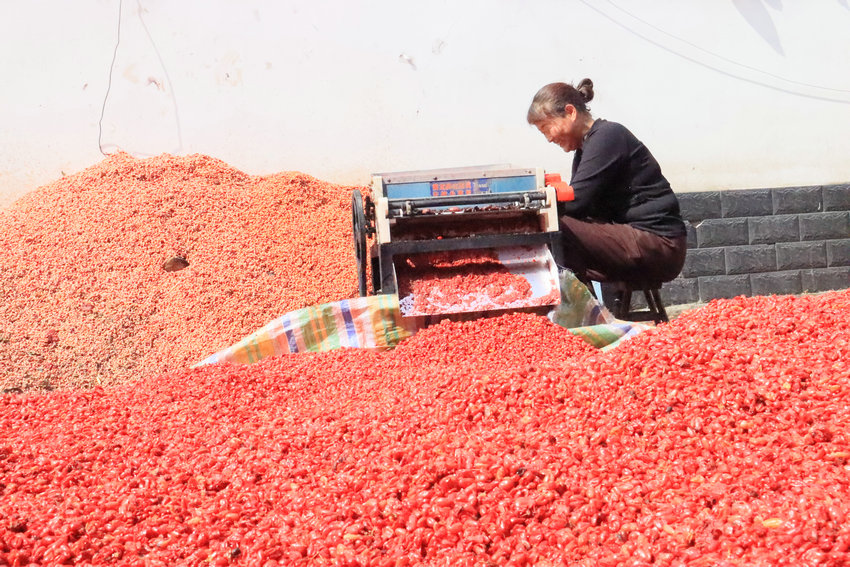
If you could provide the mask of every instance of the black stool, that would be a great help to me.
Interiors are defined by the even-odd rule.
[[[660,295],[661,282],[633,282],[615,281],[602,283],[603,291],[603,301],[617,319],[631,321],[654,321],[656,324],[669,321],[667,314]],[[634,291],[642,291],[646,300],[646,309],[632,310],[632,296]]]

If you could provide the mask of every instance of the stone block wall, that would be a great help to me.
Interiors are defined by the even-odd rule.
[[[688,255],[680,277],[662,286],[661,294],[665,305],[678,305],[746,295],[796,294],[850,288],[850,184],[746,190],[713,191],[677,194],[688,228]]]

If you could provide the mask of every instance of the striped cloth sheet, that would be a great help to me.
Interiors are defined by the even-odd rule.
[[[381,350],[393,347],[416,332],[415,322],[401,318],[397,295],[377,295],[344,300],[308,307],[284,314],[238,342],[206,358],[194,366],[224,362],[247,364],[256,362],[266,357],[299,352],[314,352],[332,350],[340,348],[364,348]]]
[[[234,344],[206,358],[193,366],[199,366],[223,362],[243,364],[250,364],[268,357],[292,353],[325,351],[343,348],[363,348],[381,350],[392,348],[431,321],[426,318],[406,318],[401,315],[398,296],[389,294],[361,297],[317,305],[286,313]],[[560,273],[561,301],[548,315],[551,321],[566,328],[590,344],[605,350],[615,347],[621,342],[651,327],[651,325],[617,320],[570,271]]]

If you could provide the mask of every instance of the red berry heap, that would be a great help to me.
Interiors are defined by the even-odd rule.
[[[466,322],[448,322],[429,327],[388,353],[349,350],[271,358],[250,366],[219,365],[161,373],[147,372],[149,364],[127,364],[116,386],[0,395],[0,564],[445,566],[850,565],[850,294],[847,290],[813,296],[756,297],[714,301],[602,353],[541,316],[520,313]],[[158,284],[124,243],[89,274],[70,225],[61,236],[33,230],[21,208],[5,218],[30,227],[30,245],[48,253],[43,279],[3,280],[5,287],[26,284],[55,310],[56,340],[15,338],[16,347],[65,348],[79,356],[80,374],[91,371],[85,348],[66,344],[65,324],[77,326],[83,342],[85,329],[113,330],[112,345],[134,345],[145,362],[155,349],[169,366],[164,346],[143,347],[176,315],[166,298],[219,305],[214,315],[192,311],[199,334],[209,322],[237,319],[257,308],[226,294],[261,283],[231,282],[216,296],[201,284],[194,299],[188,283]],[[327,238],[289,209],[285,228],[298,236],[289,268],[313,253],[319,274],[309,289],[306,272],[284,275],[306,302],[347,293],[352,278],[336,281],[320,251]],[[134,228],[106,227],[91,249],[96,256],[137,229],[141,251],[152,216]],[[243,243],[241,206],[233,206],[218,238]],[[89,301],[96,288],[103,322],[70,313],[71,300]],[[196,240],[185,272],[221,247]],[[124,157],[106,160],[120,186],[122,168],[138,172],[140,165]],[[137,306],[145,294],[115,281],[135,275],[156,298]],[[108,319],[123,314],[140,341],[126,339]],[[82,385],[71,363],[56,356],[57,373]],[[193,282],[224,281],[226,275],[204,270]],[[302,196],[302,209],[328,197],[321,192]],[[34,321],[19,312],[13,322],[34,330]],[[7,365],[26,355],[3,350]],[[182,160],[178,175],[194,179]],[[149,252],[151,265],[160,262],[159,252]],[[125,197],[119,207],[138,207]],[[194,157],[196,168],[210,162]]]

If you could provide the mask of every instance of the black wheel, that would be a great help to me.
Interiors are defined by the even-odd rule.
[[[367,272],[368,252],[366,243],[367,233],[367,223],[362,194],[359,190],[355,189],[352,194],[352,224],[359,292],[360,296],[367,296]]]

